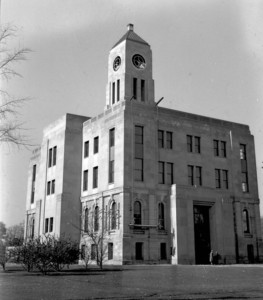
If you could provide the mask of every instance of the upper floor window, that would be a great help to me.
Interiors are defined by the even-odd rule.
[[[98,136],[94,138],[94,154],[98,153],[99,151],[99,137]]]
[[[135,201],[134,204],[134,224],[140,224],[142,223],[141,210],[141,203],[139,201]]]
[[[33,165],[32,175],[32,179],[31,194],[31,204],[34,203],[35,189],[36,173],[36,165]]]
[[[173,163],[166,163],[166,178],[167,182],[166,183],[170,185],[172,185],[174,183],[173,168]]]
[[[98,186],[98,167],[94,167],[93,170],[93,188],[97,188]]]
[[[88,189],[88,170],[84,170],[83,173],[83,191],[87,191]]]
[[[164,148],[164,131],[162,130],[158,130],[158,147],[160,148]]]
[[[243,229],[244,233],[249,233],[250,231],[249,216],[248,211],[249,210],[245,209],[243,211]]]
[[[57,153],[57,146],[53,146],[55,147],[49,149],[48,156],[48,167],[51,167],[56,165]]]
[[[197,136],[187,135],[187,150],[188,152],[201,153],[201,138]]]
[[[110,129],[109,134],[109,141],[110,147],[116,146],[115,145],[115,128],[111,128],[113,129]]]
[[[159,177],[158,183],[160,184],[164,184],[165,182],[165,173],[164,169],[165,163],[160,161],[159,162],[158,164],[159,168],[159,174],[158,179]]]
[[[55,193],[55,180],[51,180],[53,181],[48,181],[47,184],[47,195],[50,195]]]
[[[191,185],[195,185],[202,186],[202,167],[198,166],[196,166],[188,165],[188,184]]]
[[[167,130],[166,135],[166,148],[168,149],[172,149],[173,147],[173,141],[172,136],[173,138],[172,132],[168,132]]]
[[[135,126],[135,145],[134,164],[134,177],[135,181],[143,181],[144,167],[144,159],[143,161],[144,156],[143,137],[143,126]]]
[[[158,229],[163,229],[165,228],[164,217],[164,205],[163,203],[159,203],[158,206]]]
[[[145,100],[145,80],[141,80],[141,101],[144,102]]]
[[[217,140],[213,140],[214,156],[221,157],[225,157],[227,156],[226,149],[226,142],[224,141]]]
[[[84,144],[84,158],[88,157],[89,155],[89,141],[86,141]]]
[[[240,144],[240,159],[242,160],[246,160],[246,145],[244,144]]]
[[[133,98],[136,99],[137,99],[137,78],[133,78]]]

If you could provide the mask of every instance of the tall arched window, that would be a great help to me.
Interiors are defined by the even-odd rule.
[[[111,212],[111,229],[116,229],[116,203],[114,202],[112,203]]]
[[[165,226],[164,217],[164,205],[163,203],[159,203],[158,206],[158,227],[159,229],[163,229],[165,228],[164,224]]]
[[[89,228],[88,224],[89,220],[88,219],[89,212],[88,208],[85,209],[84,220],[84,231],[87,232],[88,232],[88,226]]]
[[[94,230],[97,231],[99,230],[99,207],[97,206],[95,207],[94,218]]]
[[[244,209],[243,212],[243,229],[244,233],[248,233],[250,232],[249,219],[249,215],[247,209]]]
[[[141,216],[141,203],[139,201],[135,201],[134,204],[134,224],[141,224],[142,219]]]

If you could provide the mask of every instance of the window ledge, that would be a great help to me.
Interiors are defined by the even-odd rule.
[[[244,233],[245,238],[252,238],[254,236],[250,233]]]

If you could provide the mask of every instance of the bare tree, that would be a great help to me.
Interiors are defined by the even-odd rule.
[[[11,78],[18,77],[22,75],[15,71],[14,65],[23,61],[26,59],[26,56],[31,50],[27,48],[15,49],[8,49],[8,42],[16,36],[16,28],[10,26],[0,27],[0,80],[2,83],[0,89],[0,143],[4,142],[10,144],[14,144],[18,146],[31,146],[31,145],[26,135],[22,133],[26,130],[23,126],[24,124],[18,121],[19,110],[25,103],[30,98],[18,98],[13,96],[6,90],[2,88],[3,82],[9,83],[8,82]]]
[[[82,245],[83,246],[82,253],[83,253],[82,258],[86,266],[93,260],[96,260],[97,265],[102,269],[103,267],[103,263],[106,259],[108,254],[109,231],[110,227],[112,230],[112,225],[116,227],[120,216],[118,210],[114,211],[110,210],[107,212],[97,206],[90,212],[91,209],[84,209],[81,217],[82,219],[82,229],[81,227]],[[86,253],[88,256],[84,257]]]

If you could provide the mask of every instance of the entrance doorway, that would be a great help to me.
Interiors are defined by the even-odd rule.
[[[141,242],[137,242],[135,245],[135,259],[138,260],[143,260],[143,243]]]
[[[209,264],[209,254],[211,250],[210,241],[210,232],[209,211],[210,207],[206,206],[199,205],[195,205],[194,208],[194,222],[195,244],[195,250],[196,264]]]
[[[254,249],[252,244],[248,244],[247,247],[248,259],[249,263],[253,264],[254,262]]]

